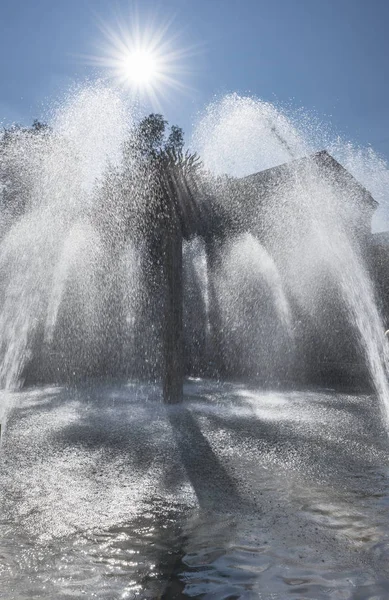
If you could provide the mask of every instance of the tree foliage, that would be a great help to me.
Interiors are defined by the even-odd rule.
[[[184,133],[181,127],[174,125],[170,126],[161,114],[156,114],[152,113],[141,120],[137,127],[131,140],[130,147],[131,151],[146,160],[150,165],[170,163],[183,168],[187,171],[197,169],[201,163],[200,159],[196,153],[193,153],[188,150],[184,151]]]
[[[25,212],[31,192],[34,176],[34,167],[38,164],[44,150],[44,141],[51,133],[51,128],[46,124],[36,119],[31,126],[24,126],[17,124],[4,128],[0,136],[0,210],[16,217],[21,216]]]

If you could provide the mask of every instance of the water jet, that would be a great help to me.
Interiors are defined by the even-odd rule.
[[[190,153],[185,154],[178,128],[169,130],[162,116],[152,115],[140,121],[115,91],[97,84],[72,95],[45,129],[10,131],[0,145],[1,200],[0,223],[0,391],[2,433],[0,481],[1,531],[0,571],[4,587],[23,597],[75,595],[118,597],[204,597],[260,597],[265,589],[285,599],[299,593],[316,598],[336,594],[378,594],[388,585],[386,527],[388,444],[388,353],[376,267],[384,269],[385,248],[372,245],[371,222],[380,197],[361,175],[374,167],[358,170],[350,149],[313,143],[306,131],[271,104],[231,94],[207,108],[195,131]]]

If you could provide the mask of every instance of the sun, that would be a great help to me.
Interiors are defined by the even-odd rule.
[[[190,71],[188,67],[188,59],[194,55],[194,48],[184,48],[178,45],[178,34],[171,35],[171,22],[152,17],[142,23],[136,13],[126,20],[119,17],[114,27],[105,21],[99,21],[99,26],[102,36],[97,55],[84,57],[89,63],[104,69],[108,76],[113,79],[116,83],[138,98],[146,96],[154,108],[161,108],[161,98],[171,100],[169,92],[180,92],[187,93],[192,90],[188,84],[188,76]]]
[[[151,52],[146,50],[139,49],[128,53],[129,54],[123,56],[122,64],[121,68],[123,72],[123,77],[127,79],[129,83],[138,86],[149,85],[156,81],[158,77],[158,57]]]

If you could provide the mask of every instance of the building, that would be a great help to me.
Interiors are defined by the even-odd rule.
[[[224,324],[214,307],[214,323],[215,351],[222,363],[222,372],[236,376],[251,375],[268,380],[295,380],[309,383],[353,385],[368,381],[368,376],[358,334],[350,319],[351,314],[344,296],[344,288],[351,271],[371,264],[372,250],[371,221],[378,204],[366,188],[362,185],[325,150],[311,156],[303,158],[236,180],[228,180],[217,191],[213,200],[209,230],[205,232],[211,282],[217,279],[222,257],[234,238],[249,233],[264,247],[277,266],[293,317],[293,341],[287,338],[278,325],[270,300],[251,289],[250,295],[242,288],[235,295],[243,294],[248,307],[241,322]],[[389,278],[380,277],[387,287],[386,297],[389,297]],[[271,325],[266,328],[258,324],[261,319]],[[389,251],[385,257],[389,268]],[[382,256],[378,262],[385,268]]]

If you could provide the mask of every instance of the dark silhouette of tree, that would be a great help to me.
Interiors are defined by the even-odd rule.
[[[101,369],[111,370],[121,362],[121,343],[124,319],[117,301],[120,296],[120,281],[112,281],[108,273],[117,271],[115,267],[129,239],[142,249],[142,271],[144,278],[142,313],[134,334],[139,351],[138,356],[148,355],[148,360],[139,359],[135,371],[149,377],[156,377],[163,372],[162,360],[166,319],[164,315],[169,315],[166,305],[167,299],[177,299],[182,305],[182,293],[177,291],[174,298],[166,293],[170,275],[178,270],[170,265],[175,255],[181,266],[182,258],[182,237],[187,238],[195,233],[196,214],[195,189],[200,160],[196,154],[184,150],[184,136],[182,128],[175,125],[170,126],[161,114],[150,114],[141,120],[125,144],[122,165],[109,169],[100,190],[101,201],[96,214],[96,225],[106,248],[107,266],[102,275],[107,293],[106,323],[102,325],[104,342],[101,353]],[[153,331],[145,330],[145,323],[154,323]],[[181,275],[182,265],[179,269]]]
[[[142,119],[137,128],[135,134],[135,144],[142,155],[148,158],[154,159],[163,152],[165,146],[166,128],[168,122],[159,114],[151,114],[143,119]]]
[[[42,122],[37,119],[34,119],[31,129],[33,132],[37,132],[41,133],[43,132],[47,132],[51,131],[51,129],[46,123]]]
[[[0,136],[0,208],[7,213],[7,222],[11,225],[14,218],[20,217],[25,211],[28,204],[32,186],[32,181],[34,174],[31,165],[31,156],[37,162],[42,155],[43,150],[42,141],[51,134],[51,127],[35,118],[32,125],[27,127],[19,124],[14,124],[4,129]]]
[[[138,157],[155,164],[155,161],[168,155],[173,155],[177,157],[183,154],[184,142],[184,134],[181,127],[174,125],[169,128],[169,124],[161,114],[152,113],[139,122],[126,146],[127,151]]]
[[[182,128],[173,125],[165,145],[167,151],[175,152],[177,154],[182,153],[184,145],[183,131]]]
[[[150,202],[146,204],[146,210],[144,223],[151,266],[154,271],[151,285],[148,296],[153,296],[154,302],[161,326],[161,359],[164,401],[173,403],[182,401],[184,371],[183,346],[183,270],[182,246],[183,240],[199,232],[200,215],[196,191],[196,173],[200,163],[197,154],[183,153],[184,141],[182,128],[173,125],[167,135],[167,123],[161,115],[150,115],[140,122],[137,134],[142,156],[146,159],[151,176]]]

